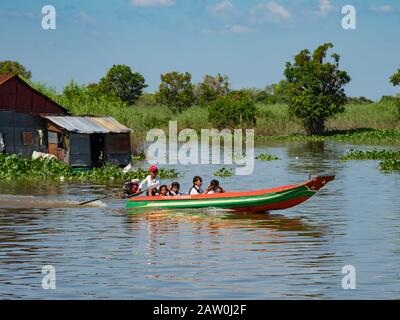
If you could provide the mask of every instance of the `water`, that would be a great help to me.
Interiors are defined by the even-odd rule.
[[[341,163],[337,159],[351,148],[371,149],[375,146],[353,146],[346,144],[317,142],[313,143],[277,143],[257,147],[256,153],[267,152],[278,155],[282,160],[267,162],[256,161],[256,170],[251,176],[222,178],[220,183],[228,190],[258,189],[306,181],[310,174],[333,172],[338,176],[315,196],[297,207],[268,214],[237,214],[211,210],[182,210],[178,212],[158,212],[134,214],[125,210],[123,200],[107,199],[83,208],[78,207],[77,202],[121,191],[118,186],[56,184],[0,184],[0,298],[59,299],[115,298],[130,299],[291,299],[311,298],[320,299],[400,298],[400,174],[384,173],[377,168],[379,161],[352,161]],[[193,166],[177,168],[185,175],[180,179],[185,190],[194,174],[201,174],[206,182],[220,166]],[[45,264],[56,267],[56,290],[42,290],[42,268]],[[342,267],[350,264],[356,268],[356,290],[342,290]]]

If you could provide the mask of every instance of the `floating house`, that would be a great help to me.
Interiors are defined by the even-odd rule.
[[[89,167],[100,166],[106,162],[124,166],[130,162],[131,154],[130,129],[124,126],[111,117],[102,117],[84,116],[78,117],[70,115],[67,110],[49,98],[33,88],[18,76],[0,75],[0,152],[11,154],[17,154],[27,157],[31,157],[34,151],[52,154],[62,161],[74,167]]]

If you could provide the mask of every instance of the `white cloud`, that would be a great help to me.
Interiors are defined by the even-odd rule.
[[[225,26],[225,27],[222,31],[222,33],[228,33],[241,34],[245,34],[252,33],[254,30],[248,27],[241,25],[237,24],[235,25]]]
[[[201,30],[205,33],[222,34],[247,34],[255,32],[256,30],[243,25],[237,24],[233,25],[226,25],[220,30],[205,29]]]
[[[325,16],[331,12],[331,11],[335,11],[336,9],[332,4],[330,0],[319,0],[319,11],[316,12],[317,15],[321,16]]]
[[[382,5],[380,6],[370,6],[370,10],[374,12],[381,13],[390,13],[394,11],[392,6],[390,5]]]
[[[175,0],[131,0],[131,2],[134,6],[141,7],[150,7],[165,6],[163,7],[171,6],[175,4]]]
[[[251,17],[255,20],[262,20],[272,22],[280,22],[289,20],[292,16],[290,12],[283,6],[274,1],[271,1],[267,3],[260,3],[256,5],[250,9],[250,13]]]
[[[233,3],[229,0],[222,0],[222,1],[214,5],[209,7],[208,9],[212,14],[216,15],[228,13],[234,10],[235,7],[234,7]]]

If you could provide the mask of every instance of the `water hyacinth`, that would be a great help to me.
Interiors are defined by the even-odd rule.
[[[386,160],[380,164],[380,168],[383,170],[389,170],[387,171],[396,170],[400,170],[400,161],[398,160]]]
[[[341,142],[350,142],[359,144],[366,143],[400,143],[400,130],[392,129],[357,129],[353,130],[349,130],[346,132],[331,133],[327,133],[323,135],[314,135],[308,136],[300,134],[296,134],[283,136],[256,136],[257,141],[274,141],[297,142],[303,141],[310,142],[328,141]]]
[[[215,171],[213,174],[214,176],[225,177],[233,176],[233,169],[227,169],[223,167],[219,170]]]
[[[69,181],[92,182],[120,182],[134,178],[143,179],[148,175],[147,169],[139,168],[131,172],[125,173],[117,166],[109,164],[99,168],[93,168],[89,170],[75,170],[66,164],[55,159],[48,158],[30,159],[26,159],[16,155],[10,155],[0,154],[0,180],[7,180],[28,179]],[[175,178],[179,176],[179,172],[174,169],[166,169],[160,168],[159,173],[160,178],[171,179]]]
[[[343,160],[400,160],[400,151],[384,150],[363,151],[351,149],[346,155],[341,157],[340,159]]]
[[[255,159],[258,160],[263,161],[267,161],[280,160],[278,159],[280,158],[275,155],[262,153],[262,154],[257,155]]]

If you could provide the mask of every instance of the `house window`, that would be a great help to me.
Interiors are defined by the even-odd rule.
[[[24,132],[22,133],[23,145],[27,146],[28,145],[33,145],[33,133],[31,132]]]

